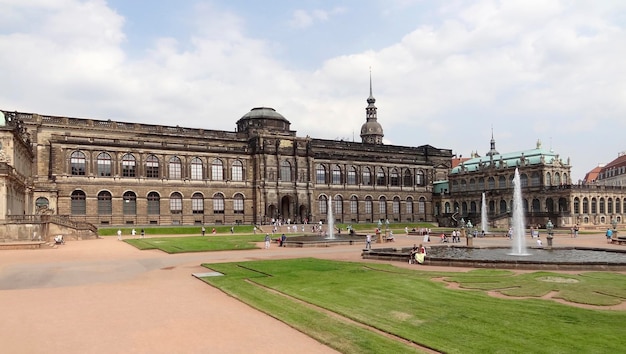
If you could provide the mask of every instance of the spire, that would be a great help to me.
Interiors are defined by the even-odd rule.
[[[366,143],[377,144],[382,144],[383,132],[381,125],[377,121],[377,109],[375,105],[376,100],[373,95],[372,84],[372,78],[371,69],[370,67],[369,88],[369,96],[367,99],[368,104],[366,108],[366,123],[363,124],[361,128],[361,134],[362,142]]]
[[[499,152],[496,150],[495,145],[495,141],[493,133],[493,126],[491,129],[492,131],[490,143],[490,150],[487,154],[486,152],[486,156],[490,156],[499,155]]]

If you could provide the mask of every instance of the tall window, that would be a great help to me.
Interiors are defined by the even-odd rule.
[[[182,166],[181,159],[175,156],[170,158],[169,165],[169,178],[172,179],[181,179],[182,177]]]
[[[489,177],[488,180],[488,189],[491,190],[495,189],[495,178],[493,177]]]
[[[175,192],[170,195],[170,212],[173,214],[181,214],[183,209],[182,202],[182,196],[179,192]]]
[[[224,196],[222,193],[215,193],[213,197],[213,210],[214,214],[224,214],[225,207]]]
[[[334,165],[332,168],[332,184],[340,184],[342,183],[341,178],[341,169],[338,165]]]
[[[158,158],[154,155],[148,155],[146,159],[146,177],[149,178],[158,178],[159,176],[159,162]]]
[[[86,213],[86,196],[84,192],[79,190],[76,190],[72,192],[71,197],[71,214],[74,215],[85,215]]]
[[[84,153],[79,151],[73,151],[70,158],[71,168],[71,174],[74,175],[85,175],[86,158]]]
[[[499,188],[500,189],[505,189],[507,187],[506,178],[505,176],[499,176],[498,182]]]
[[[317,165],[316,166],[316,183],[318,184],[322,184],[326,183],[326,170],[324,166],[320,164],[319,164]]]
[[[382,195],[379,199],[379,212],[381,215],[382,216],[386,214],[386,198],[383,196]]]
[[[191,198],[192,204],[192,213],[195,214],[204,214],[204,198],[202,194],[197,192],[192,195],[192,200]]]
[[[333,204],[334,210],[334,214],[335,216],[339,216],[343,215],[343,199],[340,195],[336,195],[334,198]]]
[[[136,195],[134,192],[128,191],[123,194],[123,214],[126,215],[136,215]]]
[[[122,158],[122,176],[125,177],[136,177],[136,161],[135,157],[131,154],[125,154]]]
[[[327,214],[328,210],[327,211],[328,200],[326,196],[324,195],[320,195],[318,200],[319,204],[319,212],[320,216],[325,215]]]
[[[101,152],[97,157],[97,172],[98,176],[104,176],[108,177],[111,176],[112,169],[111,166],[112,161],[111,157],[108,153],[104,152]]]
[[[156,192],[150,192],[147,196],[147,213],[150,215],[160,215],[160,195]]]
[[[574,200],[574,213],[576,214],[580,214],[580,201],[578,197],[577,196]]]
[[[583,214],[588,214],[589,212],[589,205],[588,198],[584,197],[583,200]]]
[[[418,213],[420,214],[424,214],[425,212],[425,204],[426,200],[424,197],[420,197],[418,201]]]
[[[212,179],[213,180],[215,180],[220,181],[224,179],[223,176],[223,164],[221,160],[217,159],[213,160],[211,167]]]
[[[231,170],[232,180],[235,181],[243,181],[243,165],[241,161],[237,160],[232,163]]]
[[[619,198],[616,198],[615,203],[615,213],[621,213],[621,202]]]
[[[424,171],[420,170],[416,172],[416,184],[417,186],[421,186],[425,185]]]
[[[382,167],[380,167],[377,169],[376,176],[376,185],[382,186],[386,185],[386,182],[385,173]]]
[[[372,185],[371,172],[371,171],[368,167],[364,167],[366,168],[363,168],[362,177],[362,184],[365,185]]]
[[[392,213],[395,214],[399,214],[400,212],[400,201],[399,197],[395,197],[393,198],[392,207]]]
[[[347,184],[350,185],[355,185],[357,184],[357,180],[356,178],[357,172],[355,167],[349,167],[347,173]]]
[[[98,215],[111,215],[112,213],[112,196],[110,192],[106,191],[102,191],[98,193],[97,199]]]
[[[413,184],[412,175],[409,169],[407,169],[404,171],[403,184],[405,187],[411,187]]]
[[[291,164],[287,161],[283,161],[281,162],[280,173],[280,179],[285,182],[290,182],[292,181],[291,170]]]
[[[406,201],[406,213],[409,215],[413,214],[413,199],[410,197],[408,197]]]
[[[195,157],[191,160],[190,165],[190,171],[191,173],[190,178],[193,180],[202,180],[203,178],[203,163],[201,159],[196,157]]]
[[[350,199],[350,213],[355,214],[359,213],[358,212],[358,199],[356,196],[352,196]]]
[[[237,193],[234,197],[233,204],[233,210],[235,214],[244,214],[244,198],[242,194],[241,193]]]
[[[365,211],[366,215],[370,215],[371,216],[373,212],[373,202],[372,197],[368,196],[365,199]]]
[[[397,169],[393,169],[390,174],[390,182],[391,186],[400,186],[400,180],[399,175]]]

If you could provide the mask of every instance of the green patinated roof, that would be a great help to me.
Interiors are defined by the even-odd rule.
[[[503,154],[499,154],[493,155],[493,160],[488,156],[475,158],[465,161],[451,170],[450,174],[457,174],[463,171],[463,166],[467,172],[473,172],[478,170],[481,163],[486,167],[490,167],[492,160],[495,166],[499,166],[501,160],[507,167],[521,166],[521,160],[523,155],[527,165],[552,164],[554,160],[559,158],[555,152],[538,147],[538,148]]]
[[[447,181],[439,181],[433,182],[433,192],[436,193],[441,193],[449,190],[449,181],[445,180]]]

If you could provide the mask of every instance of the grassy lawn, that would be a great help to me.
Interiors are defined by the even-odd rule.
[[[255,243],[263,241],[265,235],[252,235],[206,236],[168,237],[160,237],[124,239],[124,241],[142,250],[151,249],[158,249],[165,252],[170,253],[198,252],[232,250],[242,250],[258,248]]]
[[[398,353],[419,351],[414,346],[356,325],[340,317],[347,318],[430,348],[449,353],[607,353],[622,352],[626,341],[626,312],[582,309],[542,299],[501,299],[490,297],[482,290],[454,290],[431,278],[444,277],[467,288],[497,290],[515,295],[540,296],[547,291],[558,291],[570,300],[595,304],[608,304],[624,300],[626,275],[610,273],[585,273],[581,275],[567,275],[545,272],[516,275],[508,271],[478,270],[467,273],[438,273],[399,268],[382,264],[368,264],[311,259],[304,259],[211,264],[206,266],[226,275],[222,277],[209,277],[204,280],[246,303],[277,318],[344,353]],[[311,304],[339,315],[330,315]]]

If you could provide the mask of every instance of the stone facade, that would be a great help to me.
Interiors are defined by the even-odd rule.
[[[13,210],[29,214],[67,215],[71,220],[101,225],[167,225],[267,223],[274,219],[296,222],[327,222],[327,198],[331,198],[335,222],[354,223],[382,220],[399,221],[433,221],[432,181],[445,178],[450,168],[451,151],[426,145],[415,147],[382,145],[382,128],[372,131],[362,130],[362,142],[339,141],[300,137],[290,127],[290,122],[272,108],[259,107],[253,109],[238,120],[235,132],[90,119],[61,117],[16,112],[11,114],[30,134],[30,153],[16,158],[24,172],[16,181],[20,196],[7,196],[3,203],[16,203],[22,206]],[[366,111],[367,127],[378,126],[371,89]]]

